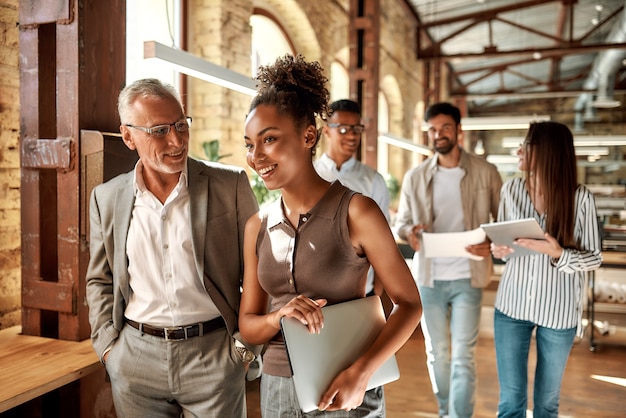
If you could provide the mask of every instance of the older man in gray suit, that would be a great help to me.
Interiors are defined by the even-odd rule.
[[[111,380],[115,407],[118,417],[177,417],[181,415],[201,417],[245,417],[245,364],[255,347],[244,347],[235,343],[242,274],[242,248],[245,221],[259,209],[243,169],[214,164],[210,165],[188,158],[190,116],[186,116],[178,94],[173,87],[154,79],[135,81],[121,91],[118,103],[123,141],[131,149],[137,151],[139,158],[134,170],[95,187],[90,204],[90,261],[87,274],[87,294],[93,346],[105,365]]]

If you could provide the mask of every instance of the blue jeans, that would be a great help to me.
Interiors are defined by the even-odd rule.
[[[528,400],[527,390],[528,380],[528,367],[529,349],[533,331],[536,330],[537,359],[534,382],[533,406],[533,418],[557,417],[562,378],[575,336],[576,328],[564,329],[554,329],[538,326],[532,322],[514,319],[495,309],[494,320],[494,325],[497,367],[500,390],[500,396],[498,408],[498,417],[516,417],[525,418]]]
[[[476,372],[475,367],[475,350],[479,330],[482,296],[482,289],[471,287],[469,278],[450,281],[434,281],[434,288],[419,286],[423,309],[421,325],[425,340],[427,359],[427,365],[434,393],[437,399],[440,417],[446,415],[452,418],[472,417],[475,403]]]

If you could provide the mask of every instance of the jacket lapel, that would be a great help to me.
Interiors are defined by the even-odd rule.
[[[203,168],[203,164],[188,158],[188,181],[190,208],[190,215],[192,231],[192,237],[195,261],[197,270],[200,278],[204,276],[204,258],[208,208],[209,180],[208,172]]]
[[[129,296],[129,287],[128,264],[126,248],[126,244],[134,202],[134,197],[133,174],[131,172],[127,179],[117,191],[114,203],[115,207],[115,213],[113,219],[114,225],[113,225],[115,247],[115,267],[117,271],[115,276],[120,278],[120,288],[125,299],[128,300]]]

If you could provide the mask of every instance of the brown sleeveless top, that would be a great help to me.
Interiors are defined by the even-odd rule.
[[[258,278],[261,286],[271,297],[271,311],[277,310],[297,295],[301,294],[313,299],[326,298],[329,305],[364,297],[367,273],[370,265],[368,259],[356,253],[350,238],[347,220],[349,201],[356,192],[345,187],[336,180],[329,188],[323,197],[309,213],[300,216],[300,224],[295,229],[284,215],[281,198],[261,211],[261,226],[257,240],[258,270]],[[281,376],[292,376],[284,344],[280,334],[270,342],[263,358],[263,369],[266,374]]]

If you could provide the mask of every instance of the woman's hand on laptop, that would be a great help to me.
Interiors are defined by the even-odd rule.
[[[343,410],[348,411],[353,410],[362,404],[369,379],[359,368],[354,365],[344,370],[335,377],[327,390],[323,395],[318,407],[322,411],[332,411]]]
[[[282,307],[278,312],[279,320],[283,317],[291,317],[297,319],[304,325],[308,327],[309,332],[319,334],[324,326],[324,320],[321,308],[327,304],[327,299],[318,299],[314,300],[302,295],[298,295]]]

